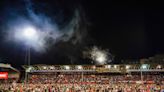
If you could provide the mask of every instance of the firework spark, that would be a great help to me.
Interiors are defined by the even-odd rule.
[[[95,46],[89,50],[86,55],[89,55],[86,57],[88,57],[93,60],[96,64],[106,64],[112,62],[113,58],[112,55],[107,51],[109,50],[104,50],[99,48]]]

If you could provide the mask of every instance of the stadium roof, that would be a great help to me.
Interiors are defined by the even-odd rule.
[[[124,72],[122,73],[127,72],[140,72],[141,70],[144,71],[148,72],[155,71],[163,72],[164,71],[163,66],[164,65],[155,64],[157,65],[147,64],[118,64],[102,65],[49,65],[43,64],[39,64],[37,65],[33,65],[27,66],[29,65],[24,65],[23,68],[28,72],[82,72],[80,71],[87,72]]]
[[[11,64],[6,64],[0,63],[0,68],[7,68],[15,71],[19,73],[20,73],[19,70],[18,70],[10,65]]]

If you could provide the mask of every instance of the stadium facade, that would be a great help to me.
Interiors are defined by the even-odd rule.
[[[24,65],[23,68],[27,71],[25,72],[31,73],[52,72],[87,72],[104,73],[122,73],[139,72],[141,71],[146,72],[164,72],[164,68],[163,67],[164,65],[158,64],[118,64],[102,65],[50,65],[40,64],[38,65],[29,65],[31,66]]]
[[[14,81],[18,81],[20,77],[20,71],[13,67],[9,64],[6,64],[0,63],[0,80],[5,80],[3,79],[8,80],[12,80],[11,83],[14,79]]]

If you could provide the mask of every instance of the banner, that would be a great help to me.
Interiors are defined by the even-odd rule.
[[[8,79],[8,72],[0,72],[0,79]]]

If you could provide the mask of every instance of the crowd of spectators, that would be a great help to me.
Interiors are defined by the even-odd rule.
[[[1,84],[0,86],[0,90],[1,90],[0,92],[160,92],[164,92],[164,85],[150,84],[130,84],[126,83],[112,84],[100,84],[102,85],[96,84],[81,84],[83,85],[77,84],[24,84],[17,83],[17,84],[13,85],[15,84],[10,85],[12,84]]]
[[[163,75],[143,75],[143,81],[141,81],[141,78],[140,75],[106,75],[100,74],[102,75],[86,74],[31,74],[29,77],[28,82],[16,83],[17,82],[9,83],[0,83],[0,92],[164,92],[164,85],[162,82],[164,78],[163,79]],[[142,82],[144,81],[158,81],[156,80],[161,80],[160,83],[154,82],[150,83]],[[139,81],[141,82],[131,82],[129,81]]]
[[[95,75],[83,75],[77,74],[79,75],[74,74],[70,74],[64,75],[65,74],[61,74],[57,75],[38,75],[40,76],[36,75],[31,75],[29,79],[29,83],[40,83],[44,84],[51,83],[66,84],[70,84],[71,82],[71,84],[75,83],[73,84],[84,83],[93,83],[98,82],[101,80],[102,83],[103,79],[103,78],[105,79],[104,77],[100,76],[96,76],[95,78]],[[106,81],[108,81],[108,78],[106,78]],[[98,80],[99,80],[99,81],[95,81]]]
[[[94,84],[92,83],[101,84],[99,83],[104,84],[108,84],[112,82],[112,83],[125,82],[137,82],[142,80],[146,82],[151,82],[155,83],[156,82],[160,82],[164,81],[164,75],[159,75],[161,74],[155,75],[149,75],[151,74],[144,75],[142,76],[138,74],[132,75],[107,75],[109,76],[105,75],[96,75],[92,74],[94,75],[84,74],[41,74],[39,75],[31,75],[29,78],[29,83],[40,83],[44,84],[51,83],[66,84],[70,83],[72,84],[87,83]]]

